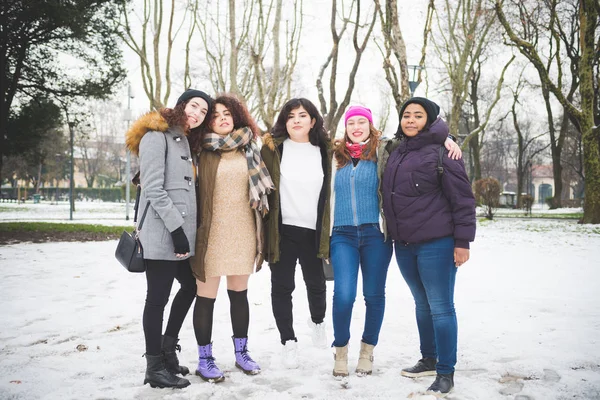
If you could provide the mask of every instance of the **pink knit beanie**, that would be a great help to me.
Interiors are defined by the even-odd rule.
[[[345,126],[346,124],[348,119],[354,116],[363,116],[368,119],[371,124],[373,124],[372,113],[370,109],[365,107],[359,106],[352,106],[350,107],[349,107],[345,114]]]

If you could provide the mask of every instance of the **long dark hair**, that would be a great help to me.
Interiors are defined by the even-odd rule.
[[[180,127],[188,137],[189,146],[192,151],[195,151],[196,147],[200,145],[201,139],[201,133],[203,128],[207,122],[208,116],[206,116],[203,122],[197,128],[190,129],[188,125],[187,116],[185,112],[185,108],[187,104],[191,99],[179,103],[173,108],[163,108],[159,110],[160,115],[165,119],[170,127]]]
[[[232,116],[234,125],[234,130],[246,127],[250,128],[253,133],[255,138],[259,136],[260,131],[254,120],[251,116],[246,106],[233,94],[221,94],[213,101],[212,114],[208,115],[201,131],[203,135],[212,132],[211,126],[214,121],[216,116],[215,114],[216,104],[222,104],[229,110]]]
[[[309,140],[312,145],[318,146],[330,140],[324,127],[324,123],[323,119],[315,105],[309,100],[305,98],[294,98],[286,102],[284,106],[283,106],[271,131],[272,137],[282,137],[289,138],[289,134],[287,131],[286,125],[288,117],[292,110],[302,107],[306,110],[310,117],[310,118],[315,120],[315,125],[309,130]]]

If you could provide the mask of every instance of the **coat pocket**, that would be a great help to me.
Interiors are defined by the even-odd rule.
[[[421,195],[426,194],[439,189],[440,185],[438,181],[437,173],[433,173],[418,171],[413,171],[410,175],[410,182],[412,186],[411,192],[417,195]]]

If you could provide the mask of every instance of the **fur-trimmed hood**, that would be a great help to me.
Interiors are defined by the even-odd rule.
[[[270,133],[265,133],[261,138],[263,145],[268,147],[271,151],[275,151],[275,148],[281,144],[285,139],[285,137],[277,138],[273,137]]]
[[[145,134],[150,131],[155,131],[166,132],[169,128],[167,121],[162,117],[158,111],[152,111],[143,115],[135,121],[126,133],[126,138],[125,143],[127,148],[135,155],[139,155],[139,146],[142,139]]]

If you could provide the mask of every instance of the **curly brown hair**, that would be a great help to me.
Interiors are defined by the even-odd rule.
[[[207,133],[213,132],[212,125],[216,117],[214,111],[216,107],[216,104],[220,104],[226,107],[230,112],[232,116],[234,125],[234,130],[246,127],[250,128],[255,138],[256,138],[260,135],[260,131],[256,123],[245,105],[233,94],[226,93],[218,95],[213,103],[213,113],[207,116],[206,120],[202,130],[202,137]]]
[[[369,140],[362,152],[360,159],[363,160],[367,160],[376,161],[377,157],[377,148],[380,142],[382,133],[375,128],[372,123],[369,123]],[[351,142],[346,131],[343,138],[334,142],[334,155],[338,169],[343,167],[350,162],[352,158],[349,151],[346,146],[346,142]]]

